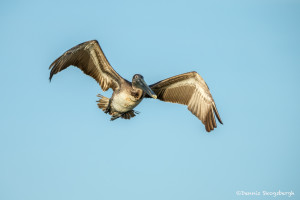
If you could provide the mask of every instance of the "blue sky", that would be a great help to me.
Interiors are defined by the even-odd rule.
[[[128,199],[162,200],[237,199],[272,199],[265,196],[237,196],[236,191],[254,192],[271,191],[293,191],[296,196],[279,199],[296,199],[300,192],[299,158],[300,154],[298,125],[300,106],[299,84],[300,64],[300,2],[291,0],[211,1],[48,1],[1,1],[0,6],[0,47],[1,63],[0,84],[1,90],[0,111],[0,200],[97,199],[109,200]],[[117,120],[113,122],[96,106],[98,92],[110,98],[111,92],[103,92],[94,80],[72,67],[55,76],[50,84],[48,66],[66,50],[80,43],[92,39],[97,39],[111,64],[120,75],[130,80],[135,73],[143,74],[146,82],[150,84],[171,76],[190,71],[197,71],[206,81],[214,98],[224,124],[210,133],[206,133],[203,124],[182,105],[166,103],[151,99],[144,100],[136,109],[142,113],[131,120]]]

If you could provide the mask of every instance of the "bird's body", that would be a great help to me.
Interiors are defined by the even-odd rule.
[[[126,90],[121,90],[120,92],[116,93],[115,92],[111,98],[111,109],[116,112],[119,112],[124,113],[134,109],[142,100],[144,96],[143,92],[140,91],[136,93]]]
[[[52,79],[53,75],[67,68],[68,66],[73,65],[79,68],[86,74],[94,78],[99,84],[104,92],[110,88],[113,90],[112,98],[109,98],[99,95],[98,107],[112,116],[110,120],[114,120],[120,117],[125,119],[129,119],[135,116],[138,112],[132,110],[145,98],[157,98],[163,101],[187,105],[189,110],[203,122],[208,132],[216,127],[215,115],[221,124],[222,123],[212,96],[205,82],[197,72],[190,72],[171,77],[148,86],[145,82],[143,76],[138,74],[134,75],[131,82],[121,77],[110,65],[96,40],[92,40],[78,45],[67,51],[50,65],[50,80]]]
[[[121,85],[121,88],[113,93],[111,98],[108,100],[108,104],[107,105],[103,107],[104,112],[108,113],[112,116],[112,120],[116,119],[116,118],[124,116],[125,119],[128,119],[134,116],[128,115],[131,117],[129,117],[125,114],[128,114],[133,113],[131,114],[138,113],[133,110],[143,99],[145,95],[145,91],[144,93],[140,88],[139,90],[135,90],[132,88],[130,83],[126,82],[125,83]],[[100,106],[101,98],[98,105]],[[102,98],[104,96],[98,95]]]

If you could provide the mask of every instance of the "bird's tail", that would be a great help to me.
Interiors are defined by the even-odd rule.
[[[96,95],[101,98],[96,102],[100,102],[97,104],[99,108],[103,110],[105,113],[107,110],[107,109],[109,102],[109,98],[106,97],[100,94]]]

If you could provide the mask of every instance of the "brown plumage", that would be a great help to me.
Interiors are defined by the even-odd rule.
[[[151,85],[150,84],[150,88],[157,94],[157,98],[163,101],[182,104],[187,105],[189,110],[205,125],[206,131],[210,132],[212,130],[217,127],[215,119],[215,114],[221,125],[222,122],[217,110],[215,103],[211,94],[208,87],[202,77],[196,72],[189,72],[171,77]]]
[[[118,89],[120,84],[125,81],[111,66],[107,60],[99,44],[95,39],[91,41],[85,42],[78,45],[65,52],[63,55],[58,58],[50,65],[49,69],[51,69],[50,75],[49,79],[52,80],[53,75],[65,69],[71,65],[78,67],[80,69],[86,74],[94,78],[98,82],[101,87],[103,91],[107,91],[111,87],[114,91]]]
[[[215,103],[207,85],[200,75],[196,72],[190,72],[171,77],[148,86],[144,80],[142,75],[135,74],[130,82],[120,76],[111,66],[105,56],[99,44],[96,40],[85,42],[74,47],[67,51],[53,62],[50,66],[51,71],[49,78],[51,82],[53,75],[65,69],[71,65],[78,67],[80,69],[86,74],[92,77],[98,82],[104,92],[110,88],[114,91],[112,97],[109,98],[99,95],[98,107],[112,116],[111,120],[114,120],[120,117],[125,119],[129,119],[135,116],[139,113],[133,110],[142,100],[145,97],[157,98],[163,101],[187,105],[188,109],[197,117],[201,120],[208,132],[217,127],[215,116],[222,125],[222,122],[218,113]]]

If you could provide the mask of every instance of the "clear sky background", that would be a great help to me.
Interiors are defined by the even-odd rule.
[[[300,194],[300,145],[299,117],[300,51],[300,1],[286,0],[211,1],[66,1],[0,1],[0,54],[1,62],[0,87],[0,200],[77,200],[82,199],[121,200],[142,200],[257,199],[275,199],[271,197],[236,196],[236,191],[294,191],[295,197],[277,197],[277,199],[298,199]],[[66,50],[80,43],[92,39],[97,39],[111,64],[119,74],[130,81],[135,72],[142,74],[149,85],[171,76],[195,70],[207,81],[224,124],[210,133],[206,132],[201,122],[187,110],[185,106],[146,99],[135,109],[142,113],[130,120],[118,120],[111,122],[109,116],[98,109],[96,102],[98,92],[110,98],[111,92],[104,93],[93,79],[85,75],[78,69],[71,67],[55,76],[50,84],[48,66]]]

